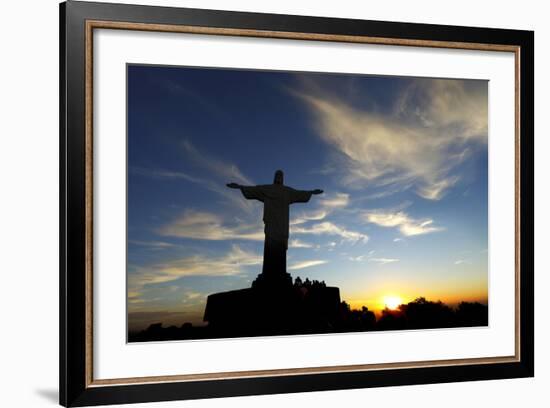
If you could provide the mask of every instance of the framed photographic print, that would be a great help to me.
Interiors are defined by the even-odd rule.
[[[60,339],[60,404],[78,406],[534,376],[533,319],[533,153],[534,33],[523,31],[67,1],[60,6],[60,144],[61,148]]]

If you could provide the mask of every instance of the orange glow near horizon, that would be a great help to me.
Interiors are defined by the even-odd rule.
[[[481,290],[462,293],[443,292],[438,295],[431,293],[426,293],[427,291],[416,293],[411,291],[410,294],[405,291],[400,292],[388,290],[383,292],[366,296],[352,296],[346,297],[345,293],[342,294],[342,299],[346,301],[352,309],[360,310],[362,307],[366,307],[370,310],[378,314],[387,307],[388,309],[393,310],[398,309],[399,305],[411,302],[420,297],[423,297],[430,301],[441,301],[454,308],[460,301],[473,302],[479,302],[484,304],[488,304],[487,293]]]
[[[488,304],[488,282],[482,271],[471,277],[450,275],[445,273],[430,272],[434,277],[423,277],[413,269],[404,273],[397,271],[390,275],[387,271],[383,274],[369,275],[358,274],[356,278],[343,283],[340,287],[340,293],[341,299],[346,301],[350,305],[351,309],[360,310],[365,307],[377,314],[384,310],[386,306],[390,309],[394,309],[396,303],[407,304],[421,297],[434,302],[440,301],[451,307],[455,307],[461,302],[479,302],[483,304]],[[386,299],[395,297],[399,299]]]

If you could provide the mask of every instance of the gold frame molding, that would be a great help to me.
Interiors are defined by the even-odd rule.
[[[94,20],[87,20],[85,30],[85,126],[85,216],[86,220],[85,233],[86,336],[85,359],[85,388],[104,386],[228,379],[259,377],[286,376],[308,374],[362,371],[478,364],[511,363],[521,361],[520,348],[520,184],[520,47],[511,45],[400,39],[363,36],[335,35],[308,33],[189,26]],[[196,374],[105,379],[93,379],[93,372],[93,33],[94,29],[112,29],[140,31],[232,36],[338,42],[456,49],[504,52],[513,52],[515,59],[515,352],[513,356],[490,357],[387,363],[312,367]]]

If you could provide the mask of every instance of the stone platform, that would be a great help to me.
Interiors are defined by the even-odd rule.
[[[340,298],[339,287],[328,287],[323,284],[296,285],[287,279],[270,282],[270,279],[257,279],[251,288],[218,293],[208,296],[204,317],[204,321],[208,322],[208,327],[221,337],[298,334],[315,333],[331,331],[338,320],[340,309]]]

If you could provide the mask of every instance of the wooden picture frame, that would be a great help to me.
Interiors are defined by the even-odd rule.
[[[534,376],[534,86],[534,32],[526,31],[280,15],[68,1],[60,5],[60,383],[60,403],[65,406],[79,406],[313,391],[446,382],[526,377]],[[379,364],[309,367],[239,372],[224,372],[176,376],[134,377],[119,379],[95,379],[93,373],[93,228],[93,63],[93,31],[102,28],[125,30],[321,41],[340,43],[357,43],[502,52],[510,52],[515,54],[515,209],[515,274],[515,354],[508,356]]]

